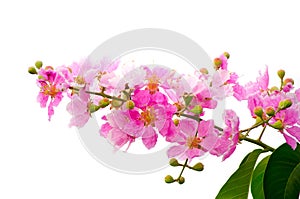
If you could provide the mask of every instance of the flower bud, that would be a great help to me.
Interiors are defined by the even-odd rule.
[[[261,106],[256,106],[258,107],[255,107],[253,111],[255,115],[261,118],[262,118],[263,114],[263,110]]]
[[[214,61],[214,65],[216,70],[217,70],[221,67],[222,63],[222,60],[219,58],[215,58]]]
[[[288,83],[292,83],[290,84],[294,85],[294,80],[291,78],[286,78],[283,82],[283,84],[284,86],[288,84]]]
[[[182,175],[178,180],[179,185],[180,184],[183,184],[185,181],[185,179]]]
[[[180,125],[179,124],[179,119],[174,119],[173,122],[175,125],[176,126]]]
[[[265,110],[267,115],[270,116],[274,116],[275,114],[275,109],[271,106],[267,107]]]
[[[117,108],[121,106],[122,106],[123,102],[115,99],[114,98],[111,102],[112,107]]]
[[[88,108],[89,106],[89,113],[93,113],[99,110],[100,108],[101,107],[94,104],[89,104]]]
[[[269,125],[272,127],[276,129],[281,130],[285,127],[284,126],[281,120],[278,120],[274,123]]]
[[[173,183],[175,181],[171,175],[167,175],[165,178],[165,182],[168,183]]]
[[[227,52],[225,52],[223,53],[226,58],[229,59],[230,58],[230,54]]]
[[[31,74],[37,74],[37,72],[35,68],[35,67],[32,66],[28,68],[28,72]]]
[[[277,74],[280,79],[283,79],[285,75],[285,71],[281,69],[282,70],[278,70]]]
[[[276,86],[274,86],[270,88],[271,93],[272,92],[277,91],[279,91],[279,88]]]
[[[281,100],[279,103],[279,107],[277,107],[281,110],[287,109],[288,108],[292,106],[292,102],[291,99],[283,99],[285,100]]]
[[[208,74],[209,73],[207,69],[208,68],[201,68],[200,71],[202,74]]]
[[[126,108],[130,109],[130,110],[134,108],[135,107],[135,103],[131,100],[128,100],[126,103]]]
[[[99,106],[100,108],[104,108],[110,104],[110,102],[108,98],[104,98],[99,101]]]
[[[198,105],[194,106],[194,108],[190,110],[192,113],[197,114],[201,114],[203,111],[203,109],[201,105]]]
[[[35,64],[36,68],[39,69],[42,67],[43,63],[42,61],[36,61]]]
[[[199,171],[203,171],[204,167],[204,165],[203,164],[199,162],[200,163],[195,164],[192,168],[194,170]]]
[[[55,69],[51,66],[47,66],[46,65],[45,70],[53,70]]]
[[[176,167],[174,166],[179,166],[180,165],[177,160],[178,159],[173,158],[169,160],[169,163],[170,165]]]

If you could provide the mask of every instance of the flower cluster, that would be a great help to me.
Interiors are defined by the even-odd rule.
[[[104,137],[117,149],[127,149],[134,141],[141,141],[147,149],[155,148],[159,135],[167,142],[172,143],[167,153],[172,166],[180,166],[189,168],[199,171],[204,169],[201,162],[192,167],[188,165],[193,159],[208,154],[220,157],[224,160],[230,157],[235,150],[237,145],[243,141],[249,141],[271,151],[275,149],[260,141],[266,127],[277,129],[284,137],[287,142],[294,150],[300,140],[300,88],[293,92],[295,82],[290,78],[284,78],[286,73],[282,70],[277,72],[281,82],[280,87],[269,87],[269,79],[268,68],[254,81],[241,86],[238,82],[238,75],[228,70],[229,53],[225,53],[214,60],[215,72],[211,75],[205,67],[190,75],[182,75],[173,70],[159,66],[140,66],[124,76],[120,75],[120,60],[103,59],[99,64],[93,65],[86,60],[80,63],[74,63],[69,66],[60,66],[55,69],[50,66],[43,67],[40,61],[36,62],[35,67],[29,67],[29,73],[37,75],[37,84],[40,89],[37,99],[42,108],[48,106],[49,121],[54,112],[54,107],[58,106],[65,94],[70,100],[67,106],[67,110],[71,115],[70,126],[83,127],[96,111],[103,111],[103,124],[99,130],[99,134]],[[234,110],[223,110],[224,127],[218,127],[213,119],[204,119],[207,113],[217,108],[220,101],[232,96],[239,101],[246,100],[251,114],[255,121],[253,126],[244,130],[240,129],[240,120]],[[258,140],[249,137],[250,131],[261,126],[263,130]],[[181,175],[175,179],[168,175],[165,180],[169,183],[177,181],[181,184],[185,181]],[[177,160],[184,160],[186,164],[179,164]]]

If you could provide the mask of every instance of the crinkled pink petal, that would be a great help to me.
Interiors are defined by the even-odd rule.
[[[298,101],[300,101],[300,88],[296,90],[295,93]]]
[[[246,96],[246,91],[244,87],[238,84],[235,84],[233,87],[234,94],[233,95],[237,100],[241,101],[247,99]]]
[[[109,135],[108,133],[107,137],[112,144],[118,149],[125,145],[129,140],[130,142],[130,139],[127,134],[122,131],[121,130],[116,128],[112,128],[109,132]]]
[[[178,146],[173,146],[169,148],[167,152],[168,158],[170,158],[178,156],[184,153],[186,149],[186,147],[182,145],[176,145]]]
[[[102,125],[99,132],[101,136],[105,137],[106,138],[109,132],[112,128],[109,123],[106,123]]]
[[[52,100],[53,106],[58,106],[61,101],[63,97],[63,96],[62,92],[58,92],[60,93],[57,93],[54,99]]]
[[[143,136],[142,134],[142,138],[143,144],[148,148],[146,149],[150,149],[153,148],[156,144],[158,136],[152,126],[147,126],[149,127],[146,127]]]
[[[218,138],[216,134],[211,134],[207,136],[203,139],[203,140],[200,145],[201,145],[203,151],[208,152],[212,150],[214,150],[212,149],[216,146],[218,139]]]
[[[50,121],[52,116],[54,113],[53,103],[51,100],[48,106],[48,120]]]
[[[40,104],[41,108],[45,108],[46,107],[49,96],[45,95],[41,92],[40,91],[37,97],[37,100]]]
[[[83,127],[88,121],[90,117],[88,113],[87,112],[82,114],[76,115],[74,115],[71,119],[69,125],[69,127],[75,126],[78,127]]]
[[[204,121],[204,120],[200,122],[198,128],[198,136],[200,137],[204,137],[212,133],[213,133],[214,125],[214,121],[212,120]]]
[[[297,126],[293,126],[289,128],[286,128],[286,130],[288,133],[294,137],[300,142],[300,127]]]
[[[136,90],[133,95],[132,99],[134,102],[136,107],[141,108],[143,108],[147,106],[150,101],[151,96],[148,90]]]
[[[195,148],[191,148],[193,149],[188,149],[185,153],[185,154],[190,161],[194,158],[197,157],[201,156],[205,153],[199,149]]]
[[[182,119],[179,124],[179,127],[182,132],[188,137],[190,136],[194,136],[195,135],[197,130],[198,130],[198,122],[194,120],[190,119]]]
[[[264,73],[265,74],[261,74],[261,70],[259,73],[261,75],[257,78],[257,82],[260,87],[264,90],[267,90],[268,89],[269,81],[268,67],[267,65]]]
[[[284,133],[283,134],[283,135],[285,139],[287,144],[291,146],[292,149],[295,150],[297,146],[297,144],[296,140],[295,140],[291,137]]]

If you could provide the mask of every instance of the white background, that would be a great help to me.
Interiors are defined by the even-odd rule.
[[[186,183],[181,186],[177,184],[168,185],[162,180],[166,174],[179,175],[179,169],[168,168],[158,172],[145,175],[130,175],[116,172],[101,165],[89,155],[79,141],[76,130],[68,128],[69,116],[64,108],[65,100],[57,110],[51,123],[47,122],[47,111],[40,109],[36,99],[38,89],[35,84],[35,79],[27,73],[27,68],[40,58],[48,65],[70,64],[88,55],[104,41],[117,34],[137,28],[160,28],[169,29],[185,35],[200,44],[212,58],[226,51],[231,53],[229,68],[243,76],[241,81],[245,82],[256,77],[257,72],[268,63],[272,80],[277,80],[275,73],[279,68],[285,68],[288,75],[294,78],[299,87],[299,60],[300,32],[299,25],[300,13],[297,1],[181,1],[120,1],[46,1],[0,1],[0,48],[1,72],[0,83],[1,87],[0,110],[1,115],[0,152],[0,198],[120,198],[151,198],[155,197],[182,198],[214,198],[225,181],[237,167],[244,155],[256,147],[249,144],[241,144],[232,157],[224,162],[219,158],[211,157],[204,159],[205,170],[200,173],[189,171],[184,172]],[[245,106],[231,102],[227,105],[238,112],[242,120],[241,127],[245,128],[252,124]],[[272,145],[277,146],[283,141],[276,131],[272,131],[263,139],[269,143],[281,139]]]

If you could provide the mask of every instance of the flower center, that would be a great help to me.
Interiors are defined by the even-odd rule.
[[[190,149],[195,148],[199,148],[200,144],[199,146],[200,142],[201,144],[202,138],[196,137],[192,136],[194,137],[188,137],[186,141],[186,144]]]
[[[147,88],[150,92],[150,94],[154,94],[155,92],[159,90],[158,88],[160,81],[159,83],[159,79],[156,75],[152,75],[152,76],[148,78],[148,81]]]
[[[45,84],[43,87],[43,91],[44,95],[47,95],[53,97],[51,98],[55,98],[56,94],[59,92],[59,88],[58,90],[55,85],[51,85]]]
[[[145,126],[147,126],[151,124],[155,121],[155,113],[153,108],[151,107],[149,108],[148,108],[144,111],[141,113],[141,119],[144,123]]]

